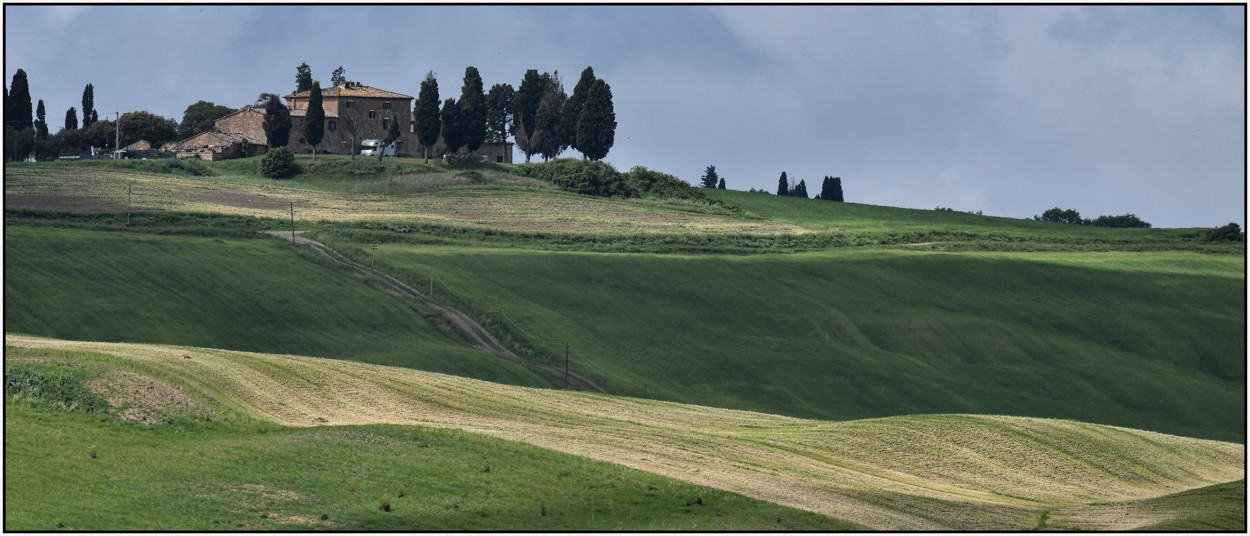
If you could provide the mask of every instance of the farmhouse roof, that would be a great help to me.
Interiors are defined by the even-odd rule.
[[[237,111],[223,116],[214,120],[214,122],[220,121],[234,116],[245,113],[254,113],[263,116],[265,112],[263,109],[254,107],[250,105],[248,105]]]
[[[240,134],[224,133],[213,131],[205,131],[188,138],[169,144],[169,148],[174,149],[181,149],[188,148],[192,149],[210,146],[228,145],[232,143],[249,143],[259,145],[266,145],[265,141],[256,140]]]
[[[365,85],[358,82],[348,81],[339,85],[322,90],[322,94],[323,98],[330,97],[347,97],[408,99],[412,99],[412,96],[384,90]],[[295,98],[309,98],[311,91],[309,90],[290,94],[284,97],[288,99]]]

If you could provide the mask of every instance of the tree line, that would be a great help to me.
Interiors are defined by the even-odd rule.
[[[1082,218],[1078,212],[1072,209],[1062,209],[1057,207],[1045,211],[1040,215],[1035,215],[1032,220],[1049,222],[1082,225],[1099,226],[1118,228],[1150,228],[1151,224],[1141,219],[1132,213],[1114,216],[1106,215],[1094,219]]]
[[[813,198],[832,201],[843,202],[844,198],[840,177],[825,176],[822,182],[821,191]],[[778,180],[777,195],[808,198],[809,194],[804,180],[800,180],[797,184],[787,177],[787,173],[783,171]]]

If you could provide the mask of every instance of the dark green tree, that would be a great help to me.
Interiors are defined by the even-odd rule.
[[[565,105],[565,116],[566,120],[565,131],[568,135],[566,144],[583,153],[583,158],[587,158],[586,151],[581,148],[577,139],[577,130],[583,105],[596,79],[592,67],[588,66],[582,72],[579,79]]]
[[[14,75],[9,89],[8,104],[5,110],[5,122],[20,131],[33,128],[33,121],[32,116],[33,112],[31,95],[30,95],[27,75],[22,69],[18,69]]]
[[[842,202],[844,201],[841,186],[841,178],[825,176],[822,183],[821,192],[818,196],[819,199]]]
[[[298,93],[311,90],[313,80],[310,67],[305,63],[301,63],[297,68],[295,93]]]
[[[486,140],[501,142],[506,141],[513,121],[513,109],[515,97],[515,92],[511,84],[494,84],[486,95],[487,105],[487,129]]]
[[[183,118],[178,127],[178,135],[184,139],[212,129],[216,120],[238,110],[225,106],[217,105],[211,102],[201,100],[189,106],[185,109]]]
[[[535,113],[535,127],[534,134],[530,141],[537,153],[542,155],[545,160],[550,160],[559,156],[567,146],[563,132],[564,123],[563,114],[563,108],[567,98],[557,72],[554,74],[546,73],[542,75],[546,80],[544,86],[544,94]]]
[[[807,198],[809,197],[805,184],[805,180],[800,180],[800,181],[796,188],[791,191],[791,195],[798,197]]]
[[[32,105],[27,76],[23,69],[18,69],[13,77],[6,101],[5,112],[5,126],[13,128],[11,143],[6,143],[6,158],[10,161],[19,161],[24,160],[30,155],[34,148],[35,135]]]
[[[790,194],[789,183],[787,177],[786,172],[783,171],[779,179],[778,186],[777,195],[781,196],[785,196]]]
[[[585,158],[596,161],[605,158],[614,143],[614,136],[617,125],[610,86],[602,79],[594,79],[582,103],[577,125],[576,140]]]
[[[701,178],[701,185],[705,188],[716,188],[720,179],[717,173],[714,165],[708,165],[705,171]]]
[[[120,142],[123,147],[130,144],[141,140],[145,140],[151,143],[153,147],[158,147],[177,138],[177,123],[170,119],[144,111],[123,113],[118,121],[118,127],[120,135]]]
[[[717,189],[722,189],[722,190],[726,189],[726,185],[725,180],[722,176],[719,181],[718,186],[717,184]]]
[[[34,126],[37,138],[46,140],[49,136],[46,118],[46,112],[43,100],[39,100],[37,104]]]
[[[523,150],[527,164],[530,160],[532,155],[538,153],[532,141],[535,133],[537,110],[545,92],[546,79],[541,76],[536,70],[531,69],[526,72],[516,94],[514,105],[514,126],[513,133],[519,147]]]
[[[1234,222],[1221,227],[1214,228],[1207,232],[1207,239],[1211,241],[1229,241],[1242,242],[1244,238],[1239,224]]]
[[[487,104],[483,87],[483,83],[477,68],[470,66],[466,68],[461,95],[458,105],[460,109],[457,115],[461,132],[461,140],[470,153],[479,149],[486,138]]]
[[[460,110],[455,98],[449,98],[444,102],[441,113],[442,133],[442,138],[444,143],[447,147],[447,155],[454,155],[461,148],[465,145],[462,136],[463,130],[460,125]]]
[[[346,80],[345,76],[345,72],[344,67],[340,66],[334,70],[331,77],[332,87],[336,87],[343,84]]]
[[[322,92],[319,82],[314,81],[311,90],[303,128],[304,139],[312,146],[313,161],[316,162],[317,147],[324,137],[325,119]]]
[[[1101,226],[1117,228],[1150,228],[1151,224],[1143,220],[1131,213],[1123,215],[1113,216],[1103,215],[1093,220],[1090,224],[1096,226]]]
[[[276,94],[267,94],[266,99],[262,126],[266,136],[267,143],[270,148],[285,147],[289,145],[290,133],[292,126],[292,122],[289,109],[284,105]]]
[[[82,128],[89,128],[98,118],[94,106],[94,92],[93,85],[89,83],[84,88],[82,99],[82,111],[83,115]]]
[[[78,121],[76,108],[72,107],[67,110],[65,117],[63,128],[70,130],[74,130],[78,129]]]
[[[115,147],[116,129],[113,120],[104,119],[99,121],[93,122],[90,127],[82,128],[83,134],[84,148],[94,147],[105,148]]]
[[[1055,207],[1045,211],[1039,216],[1034,216],[1033,220],[1059,223],[1072,224],[1088,224],[1089,221],[1081,218],[1080,213],[1072,209],[1062,209]]]
[[[429,71],[420,86],[420,90],[414,113],[416,134],[420,143],[425,149],[425,162],[429,163],[430,149],[437,143],[441,129],[441,123],[439,105],[438,84],[433,72]]]
[[[83,139],[84,129],[71,129],[63,128],[52,136],[52,154],[59,155],[75,155],[80,153],[85,145]]]

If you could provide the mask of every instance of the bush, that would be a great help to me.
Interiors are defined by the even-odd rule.
[[[261,167],[261,173],[264,177],[276,179],[287,178],[294,174],[296,170],[293,151],[286,147],[271,148],[262,158]]]
[[[1142,220],[1136,216],[1130,213],[1130,214],[1115,216],[1100,216],[1096,219],[1090,222],[1091,225],[1118,228],[1150,228],[1151,224]]]
[[[176,158],[172,159],[165,159],[160,161],[162,166],[166,172],[184,175],[195,176],[207,176],[212,175],[212,171],[199,159],[183,158]]]
[[[644,195],[651,195],[656,197],[706,201],[710,201],[709,197],[703,192],[686,182],[674,176],[661,172],[650,170],[641,166],[636,166],[624,175],[626,182],[631,188]]]
[[[1243,238],[1240,226],[1236,223],[1228,223],[1230,224],[1212,229],[1207,234],[1207,239],[1211,241],[1227,241],[1242,242]]]
[[[565,190],[585,195],[604,197],[638,197],[638,192],[627,184],[623,175],[614,169],[611,165],[601,161],[587,161],[565,158],[542,163],[517,165],[513,170],[513,174],[547,181]]]
[[[1089,220],[1082,219],[1079,213],[1071,208],[1066,210],[1055,207],[1044,212],[1039,216],[1034,216],[1034,221],[1042,221],[1071,224],[1090,224]]]

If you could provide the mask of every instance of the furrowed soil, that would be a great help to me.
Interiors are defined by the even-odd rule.
[[[757,413],[583,393],[516,387],[420,371],[316,358],[154,345],[78,342],[6,335],[7,347],[80,352],[75,359],[93,360],[159,378],[191,399],[290,427],[387,423],[457,428],[623,465],[887,530],[1016,530],[1036,527],[1043,512],[1078,509],[1102,503],[1145,501],[1244,478],[1244,445],[1069,421],[970,415],[927,415],[840,422],[808,420]],[[1125,509],[1125,527],[1160,523],[1159,510],[1172,502],[1152,509]],[[1072,516],[1065,521],[1074,526],[1094,528],[1106,525]]]

